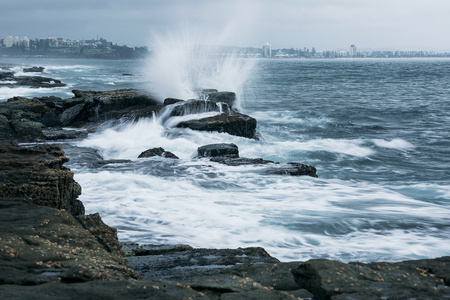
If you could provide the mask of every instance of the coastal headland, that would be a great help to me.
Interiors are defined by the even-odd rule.
[[[127,89],[107,91],[89,91],[73,90],[74,97],[67,99],[55,97],[26,98],[14,97],[0,104],[0,293],[4,299],[82,299],[86,298],[107,299],[387,299],[450,299],[450,257],[398,262],[345,263],[326,259],[316,259],[305,261],[281,262],[261,248],[215,249],[195,249],[188,245],[139,245],[131,242],[121,243],[117,237],[117,230],[104,223],[99,214],[85,215],[84,206],[77,198],[82,191],[71,170],[63,165],[69,160],[58,143],[68,139],[76,139],[95,131],[103,124],[159,115],[163,121],[193,113],[208,112],[214,115],[195,120],[175,122],[171,125],[203,131],[216,131],[258,140],[257,120],[241,113],[233,107],[235,93],[212,90],[199,91],[199,99],[166,99],[163,105],[141,90]],[[295,162],[284,164],[259,158],[240,158],[238,146],[232,144],[211,144],[198,148],[198,157],[233,166],[248,164],[259,164],[265,166],[265,172],[282,176],[317,176],[314,167]],[[142,149],[142,157],[161,156],[165,159],[177,159],[168,148]],[[98,157],[94,167],[99,168],[109,164],[134,162],[119,160],[108,160]],[[66,130],[67,126],[78,130]]]

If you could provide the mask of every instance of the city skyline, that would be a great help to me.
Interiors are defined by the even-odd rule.
[[[450,26],[450,2],[443,0],[418,1],[404,0],[369,0],[365,1],[351,0],[334,1],[330,0],[308,1],[281,0],[276,2],[265,0],[256,1],[248,0],[211,1],[199,0],[186,1],[168,0],[164,1],[158,0],[147,1],[141,0],[133,0],[125,2],[117,0],[104,0],[94,1],[82,0],[72,3],[53,0],[46,0],[37,2],[28,0],[6,1],[0,0],[0,36],[64,37],[72,40],[91,39],[98,35],[122,45],[137,46],[151,46],[158,37],[182,31],[186,31],[222,45],[244,47],[261,47],[268,41],[277,48],[304,47],[336,51],[346,49],[353,43],[360,49],[389,50],[423,50],[443,52],[450,52],[450,40],[446,39]]]

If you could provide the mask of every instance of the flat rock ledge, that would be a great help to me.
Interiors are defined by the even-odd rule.
[[[71,197],[79,195],[70,171],[62,166],[66,159],[58,146],[20,147],[9,141],[3,141],[0,150],[1,167],[0,190],[0,294],[3,299],[236,299],[438,299],[448,299],[450,295],[450,257],[392,263],[346,263],[322,259],[310,260],[306,262],[280,262],[261,248],[217,249],[195,249],[187,245],[154,245],[140,246],[134,243],[118,243],[117,230],[104,224],[98,214],[86,215],[79,209],[81,205]],[[61,201],[55,201],[52,195],[61,195]],[[28,194],[31,185],[33,192]]]
[[[261,158],[245,158],[239,157],[239,152],[238,147],[234,144],[229,144],[223,143],[221,144],[213,144],[202,146],[198,148],[196,157],[201,158],[209,158],[211,161],[231,166],[260,165],[264,165],[265,167],[262,173],[276,175],[281,175],[300,176],[305,175],[313,177],[318,177],[316,173],[316,168],[312,166],[307,165],[296,162],[281,163],[263,159]]]

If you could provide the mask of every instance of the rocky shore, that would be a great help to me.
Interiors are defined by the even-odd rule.
[[[233,94],[208,90],[208,100],[188,100],[170,99],[162,106],[143,91],[125,90],[103,92],[75,91],[72,99],[48,97],[30,99],[15,97],[0,105],[0,294],[4,299],[265,299],[450,299],[450,257],[390,263],[381,262],[367,263],[345,263],[323,259],[316,259],[303,262],[281,262],[261,248],[215,249],[195,249],[187,245],[139,245],[132,243],[120,243],[117,238],[117,231],[104,223],[98,214],[85,215],[83,205],[78,199],[82,188],[73,180],[73,173],[63,165],[69,160],[57,144],[33,144],[19,145],[18,142],[39,142],[81,137],[106,122],[115,122],[122,118],[129,120],[156,114],[171,116],[170,120],[194,112],[212,112],[222,117],[219,122],[208,117],[195,121],[206,126],[198,127],[181,122],[177,126],[200,130],[225,132],[257,139],[256,120],[233,109]],[[296,163],[281,164],[261,158],[240,158],[238,148],[235,144],[213,144],[198,148],[198,157],[229,165],[256,164],[267,166],[266,171],[272,174],[317,176],[314,167]],[[161,156],[167,159],[176,159],[172,153],[161,148],[144,150],[142,157]],[[99,157],[97,167],[112,162],[104,161]],[[78,130],[65,130],[65,126],[76,127]]]

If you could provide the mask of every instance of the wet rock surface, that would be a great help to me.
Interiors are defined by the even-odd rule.
[[[215,131],[221,133],[227,133],[231,135],[239,136],[253,139],[257,139],[256,131],[257,121],[253,118],[247,115],[235,112],[231,114],[224,113],[214,116],[200,119],[180,122],[176,127],[185,128],[189,128],[193,130],[204,131]]]
[[[0,86],[15,87],[26,86],[34,88],[47,88],[62,87],[67,85],[59,80],[47,77],[39,76],[15,76],[15,72],[0,72]],[[43,72],[38,66],[33,68],[27,69],[22,70],[25,72]]]
[[[262,173],[268,174],[281,175],[300,176],[305,175],[313,177],[317,177],[316,171],[315,167],[295,162],[280,163],[260,158],[243,158],[239,157],[239,152],[238,147],[234,144],[210,144],[198,148],[197,153],[197,157],[205,157],[210,158],[211,161],[231,166],[260,165],[266,165]]]
[[[422,260],[393,263],[373,263],[369,264],[357,263],[346,264],[341,262],[322,259],[311,260],[303,263],[292,270],[296,282],[299,286],[308,290],[319,300],[324,299],[444,299],[450,297],[450,289],[448,284],[450,265],[450,257],[443,257],[432,260]]]
[[[238,147],[234,144],[227,144],[221,143],[223,144],[212,144],[199,147],[197,151],[197,157],[207,157],[238,158],[239,156],[239,152]]]
[[[177,159],[179,158],[171,152],[167,151],[160,147],[158,147],[156,148],[149,149],[141,153],[138,157],[139,158],[145,158],[157,156],[168,158]]]
[[[59,145],[51,145],[45,144],[32,147],[20,147],[14,142],[6,140],[0,140],[0,198],[9,199],[21,199],[35,204],[47,206],[60,209],[64,209],[75,215],[79,215],[84,214],[84,205],[77,199],[81,192],[81,188],[78,183],[73,180],[73,173],[62,165],[69,160],[64,154]]]

